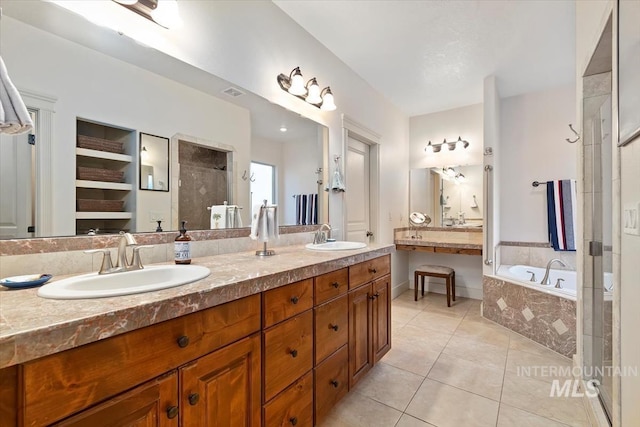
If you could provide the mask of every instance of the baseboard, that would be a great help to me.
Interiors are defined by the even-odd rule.
[[[394,299],[404,292],[409,289],[409,282],[408,280],[406,281],[401,283],[394,286],[391,291],[392,293],[392,299]]]

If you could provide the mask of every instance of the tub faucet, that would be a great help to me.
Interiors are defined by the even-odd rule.
[[[330,225],[324,222],[316,232],[314,236],[314,239],[313,244],[317,244],[326,243],[327,241],[328,234],[332,229]]]
[[[562,260],[558,259],[552,259],[547,264],[544,276],[541,282],[539,282],[543,285],[549,285],[551,284],[549,276],[550,272],[550,268],[554,262],[560,263],[559,264],[564,267],[568,267],[567,266]]]

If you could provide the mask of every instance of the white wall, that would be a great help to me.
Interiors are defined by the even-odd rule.
[[[525,94],[501,99],[500,135],[501,145],[501,157],[498,165],[502,178],[500,182],[500,233],[502,241],[548,242],[546,199],[546,186],[533,187],[531,182],[561,179],[577,179],[576,145],[566,142],[565,138],[573,136],[568,127],[569,123],[576,124],[575,97],[575,89],[573,85],[545,91]]]
[[[416,168],[478,164],[482,164],[483,134],[483,104],[475,104],[454,109],[418,116],[410,117],[410,168]],[[438,153],[427,154],[424,150],[429,140],[434,144],[458,139],[459,136],[468,141],[470,146],[463,150],[457,148],[451,152],[445,147]]]
[[[236,150],[234,161],[248,165],[250,149],[250,132],[249,111],[199,91],[27,25],[4,15],[0,35],[2,56],[16,87],[57,97],[53,147],[53,179],[54,199],[53,235],[75,235],[75,161],[76,117],[83,118],[168,138],[179,133],[234,146]],[[161,213],[165,218],[165,224],[170,224],[170,192],[139,191],[137,197],[137,231],[153,231],[157,225],[149,220],[149,211]],[[248,205],[248,185],[238,179],[238,205]],[[134,190],[139,186],[135,181]]]

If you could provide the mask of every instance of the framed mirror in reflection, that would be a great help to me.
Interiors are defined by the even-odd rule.
[[[482,165],[467,165],[441,168],[426,168],[410,169],[410,212],[420,212],[433,218],[432,226],[439,227],[481,227],[483,220],[483,192]]]
[[[144,133],[140,133],[139,144],[139,162],[140,166],[139,183],[140,190],[161,191],[169,192],[169,138],[152,135]]]
[[[44,144],[35,146],[37,162],[32,170],[30,163],[23,166],[37,177],[46,176],[52,183],[52,193],[44,196],[36,190],[23,198],[34,200],[37,225],[39,215],[48,217],[52,225],[23,237],[47,237],[85,234],[85,228],[139,232],[154,232],[160,219],[165,231],[176,230],[184,212],[199,211],[202,221],[189,222],[190,229],[211,229],[209,206],[226,204],[240,207],[241,220],[229,223],[249,226],[251,211],[250,169],[252,161],[275,166],[274,200],[279,206],[280,226],[297,225],[295,195],[316,194],[318,199],[318,223],[328,222],[328,195],[322,189],[326,171],[318,175],[328,157],[328,132],[326,127],[281,107],[214,75],[89,21],[50,2],[16,2],[3,3],[3,18],[0,33],[3,60],[15,85],[36,100],[46,96],[53,100],[53,124],[39,127],[39,139],[54,141],[55,150],[47,151]],[[113,128],[129,129],[133,136],[119,156],[101,155],[104,168],[125,168],[125,176],[122,182],[106,184],[87,183],[92,200],[107,192],[104,199],[118,198],[124,201],[122,212],[101,214],[101,223],[79,229],[77,222],[96,215],[77,212],[77,176],[73,160],[79,158],[75,142],[79,133],[76,124],[80,116]],[[214,199],[205,197],[208,187],[194,185],[191,200],[202,200],[202,206],[180,201],[180,180],[187,163],[178,158],[179,144],[183,141],[227,153],[225,194]],[[3,186],[0,203],[4,205],[6,197],[20,190],[5,191]],[[41,114],[44,110],[41,104],[26,105]],[[155,148],[160,146],[158,154],[167,157],[153,160]],[[43,61],[55,63],[55,67],[41,67]],[[84,153],[86,162],[92,163],[91,153]]]

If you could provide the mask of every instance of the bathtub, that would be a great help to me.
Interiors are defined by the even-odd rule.
[[[498,270],[496,275],[502,278],[506,278],[510,281],[535,290],[549,294],[576,301],[577,297],[576,276],[576,271],[551,269],[549,276],[551,285],[542,285],[540,283],[545,273],[545,268],[535,267],[523,265],[501,265]],[[605,273],[604,279],[605,293],[605,300],[611,300],[613,285],[613,278],[611,273]],[[555,288],[555,284],[559,278],[565,279],[561,284],[562,288]],[[531,281],[531,273],[530,272],[534,272],[536,281]]]

